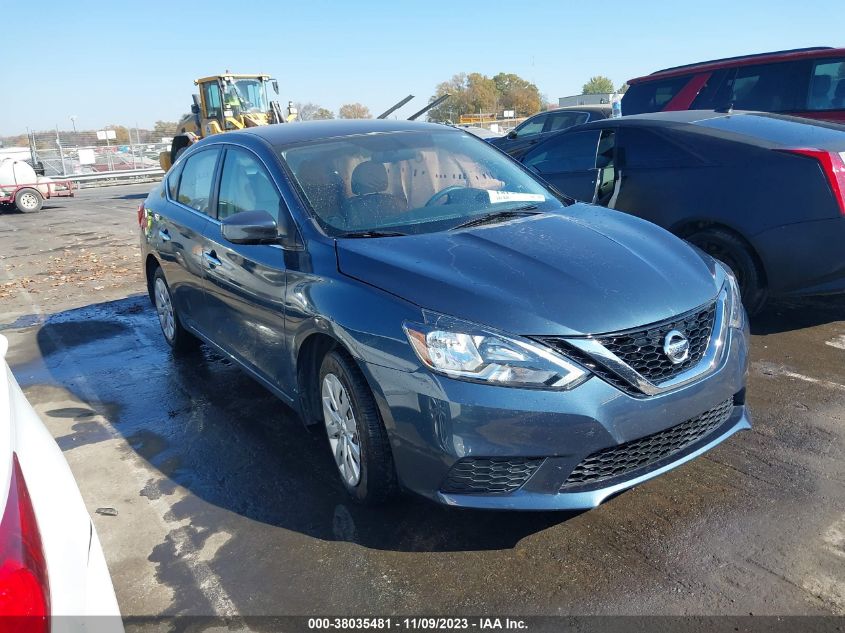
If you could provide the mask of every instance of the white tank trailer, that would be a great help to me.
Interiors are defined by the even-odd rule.
[[[21,211],[39,211],[44,201],[54,195],[73,195],[69,190],[69,183],[63,182],[59,183],[48,177],[38,176],[31,165],[24,161],[11,158],[0,158],[0,204],[13,204]]]

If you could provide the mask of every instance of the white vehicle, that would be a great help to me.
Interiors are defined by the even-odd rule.
[[[24,395],[5,361],[9,341],[0,334],[0,512],[0,629],[11,623],[11,630],[38,633],[98,630],[123,631],[117,601],[100,543],[76,483],[60,449]],[[8,620],[3,616],[28,616],[22,619]],[[87,618],[78,616],[113,616],[108,618]]]

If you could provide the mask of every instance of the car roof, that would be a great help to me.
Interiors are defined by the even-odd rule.
[[[629,85],[693,73],[712,71],[724,68],[738,67],[753,64],[773,63],[797,59],[822,58],[845,55],[845,48],[822,47],[803,48],[752,54],[699,62],[662,69],[647,75],[628,80]]]
[[[236,140],[236,136],[247,135],[261,138],[274,146],[348,136],[376,133],[419,131],[456,131],[452,127],[440,124],[400,120],[378,119],[339,119],[331,120],[309,121],[261,126],[226,133],[224,137]]]
[[[592,122],[560,132],[613,127],[685,128],[690,131],[701,134],[734,137],[734,140],[759,145],[795,148],[814,148],[840,152],[845,150],[845,127],[828,122],[763,112],[744,111],[721,112],[710,110],[685,110],[648,113]]]

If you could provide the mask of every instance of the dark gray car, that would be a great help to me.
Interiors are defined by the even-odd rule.
[[[637,218],[562,199],[523,168],[478,138],[447,126],[389,121],[337,121],[270,126],[211,137],[188,149],[139,209],[144,269],[166,340],[179,352],[201,341],[232,359],[300,414],[306,423],[323,425],[344,486],[360,502],[382,501],[404,488],[449,505],[495,508],[546,509],[586,508],[697,456],[750,424],[745,402],[747,327],[735,282],[720,264],[667,232]]]
[[[729,266],[738,279],[747,311],[752,314],[762,308],[767,297],[845,293],[845,259],[842,248],[845,237],[845,127],[836,124],[766,113],[742,112],[680,111],[637,115],[593,123],[548,138],[523,156],[521,161],[563,192],[585,202],[593,202],[645,218],[685,238]]]
[[[553,134],[575,126],[594,121],[606,119],[611,117],[611,105],[585,105],[583,106],[569,106],[535,114],[521,123],[506,135],[487,140],[492,144],[515,158],[519,158],[541,141]]]

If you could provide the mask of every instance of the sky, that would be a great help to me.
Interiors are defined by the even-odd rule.
[[[605,0],[599,3],[567,0],[522,2],[413,0],[374,1],[306,0],[294,2],[247,0],[236,2],[176,0],[111,1],[3,0],[3,23],[33,25],[29,28],[4,28],[2,45],[5,73],[0,92],[0,136],[54,128],[71,129],[71,115],[76,115],[76,129],[94,129],[113,124],[151,128],[156,119],[174,121],[189,110],[194,78],[223,73],[268,73],[279,80],[281,101],[313,102],[336,112],[342,103],[362,102],[375,116],[410,93],[417,97],[395,114],[408,116],[424,105],[440,83],[458,72],[513,72],[531,81],[555,104],[558,97],[577,94],[592,75],[608,75],[618,86],[628,79],[669,66],[740,54],[818,45],[843,46],[841,0],[782,1],[778,0],[686,0],[673,2]]]

